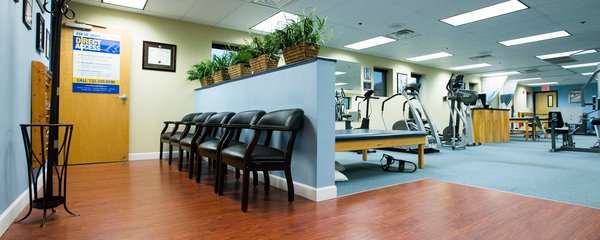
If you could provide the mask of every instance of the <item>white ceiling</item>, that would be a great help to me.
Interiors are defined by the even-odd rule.
[[[448,70],[452,67],[485,62],[491,64],[491,67],[463,71],[462,74],[475,74],[502,71],[519,71],[537,69],[541,71],[513,76],[509,79],[542,77],[544,81],[557,81],[563,85],[587,82],[588,76],[583,76],[579,73],[595,71],[595,67],[580,68],[565,70],[559,66],[539,59],[534,56],[581,49],[600,49],[600,0],[520,0],[530,8],[528,9],[456,27],[438,21],[441,19],[505,1],[505,0],[369,0],[176,0],[149,0],[144,10],[129,9],[100,3],[100,0],[73,0],[82,3],[203,24],[248,32],[250,27],[282,10],[299,14],[308,8],[315,8],[317,15],[328,18],[328,25],[333,31],[333,39],[328,42],[328,47],[341,48],[348,44],[405,29],[410,29],[419,35],[388,44],[357,51],[362,53],[405,61],[408,58],[443,51],[453,54],[455,56],[421,62],[419,64]],[[509,47],[505,47],[497,42],[506,40],[554,31],[567,30],[573,36],[563,38]],[[572,56],[577,61],[569,64],[600,62],[600,53]],[[290,2],[280,8],[268,7],[251,2]],[[492,57],[477,61],[469,58],[490,53]]]

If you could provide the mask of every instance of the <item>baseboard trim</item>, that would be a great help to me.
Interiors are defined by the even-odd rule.
[[[297,195],[308,199],[317,202],[333,199],[337,198],[337,187],[334,185],[325,187],[317,188],[301,183],[294,181],[294,185],[295,195]],[[287,185],[285,177],[275,176],[270,174],[270,182],[271,186],[278,188],[282,190],[287,191]],[[260,182],[264,182],[264,176],[262,172],[258,172],[258,177]],[[233,167],[229,166],[229,171],[234,171]],[[253,177],[251,174],[250,176],[251,180]]]
[[[151,160],[155,160],[159,159],[159,152],[149,152],[145,153],[130,153],[129,156],[129,161]],[[175,158],[178,158],[179,154],[178,155],[178,151],[174,151],[172,155],[174,159]],[[163,152],[163,159],[168,159],[168,152]]]
[[[3,235],[13,223],[21,212],[26,208],[29,203],[29,189],[26,189],[0,216],[0,237],[4,236]],[[43,176],[41,173],[38,178],[38,182],[41,182]],[[38,192],[42,188],[41,184],[38,185]]]

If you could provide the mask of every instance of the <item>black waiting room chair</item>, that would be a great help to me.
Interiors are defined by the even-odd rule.
[[[205,142],[212,142],[214,141],[219,142],[221,138],[223,138],[225,134],[225,130],[223,129],[223,125],[229,122],[231,118],[236,114],[232,112],[222,112],[212,115],[204,124],[204,130],[197,142],[198,145],[201,145]],[[202,155],[198,154],[195,154],[196,158],[191,158],[191,161],[197,161],[196,170],[196,182],[200,182],[202,158]],[[217,159],[209,158],[209,166],[212,166],[212,162]],[[192,150],[197,152],[197,147]],[[190,171],[194,171],[191,168]]]
[[[162,159],[163,151],[163,147],[164,143],[169,144],[170,151],[169,164],[171,164],[172,160],[171,156],[172,152],[172,147],[170,144],[170,138],[174,135],[180,135],[184,132],[182,131],[178,131],[179,127],[182,123],[191,121],[195,118],[194,117],[201,113],[192,113],[184,116],[181,120],[182,121],[165,121],[164,123],[164,127],[161,132],[160,137],[160,144],[159,159]]]
[[[291,160],[297,132],[303,124],[304,112],[300,109],[289,109],[270,112],[264,115],[256,124],[251,126],[254,131],[253,137],[249,144],[240,144],[228,147],[221,151],[221,164],[218,175],[219,179],[219,195],[223,195],[224,176],[228,164],[243,171],[243,182],[241,210],[246,213],[248,206],[249,182],[249,172],[256,171],[284,171],[287,183],[288,197],[288,202],[293,202],[294,198],[294,190],[291,171]],[[273,132],[290,133],[281,135],[288,135],[287,145],[283,151],[270,145]],[[262,144],[258,144],[263,133],[266,133]],[[225,144],[232,136],[232,134],[228,134]]]
[[[189,164],[190,180],[193,176],[194,156],[195,151],[191,151],[196,149],[198,140],[202,134],[204,124],[208,118],[215,114],[215,112],[209,112],[203,113],[198,115],[190,122],[186,124],[186,130],[191,131],[191,128],[194,127],[193,133],[185,132],[185,137],[179,141],[179,148],[183,151],[187,151],[188,155],[190,159]],[[183,158],[180,158],[179,166],[183,166]],[[179,153],[181,157],[182,155],[181,150]]]
[[[243,129],[250,129],[252,125],[255,125],[262,116],[265,115],[265,111],[259,110],[251,110],[238,113],[231,118],[228,123],[222,126],[226,129],[225,136],[230,136],[228,140],[226,137],[219,139],[212,139],[205,141],[198,146],[198,157],[204,157],[216,160],[217,169],[220,165],[220,151],[224,148],[237,145],[244,144],[240,139]],[[219,179],[218,175],[215,179],[215,194],[218,190]],[[254,171],[254,184],[257,185],[258,181],[256,171]],[[239,177],[239,170],[236,170],[236,177]],[[265,177],[269,175],[265,171]],[[216,172],[220,172],[218,168]],[[268,177],[264,179],[268,181]]]

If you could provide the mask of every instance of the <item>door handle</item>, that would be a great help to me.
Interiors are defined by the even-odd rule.
[[[125,94],[123,94],[117,97],[118,98],[124,102],[128,100],[128,96]]]

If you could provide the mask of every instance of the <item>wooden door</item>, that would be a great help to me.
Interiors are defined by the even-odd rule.
[[[546,118],[551,108],[555,108],[558,107],[557,104],[557,94],[556,90],[551,92],[536,92],[535,95],[535,105],[534,112],[535,110],[535,115],[539,116],[543,118]]]
[[[130,50],[131,42],[129,32],[124,30],[111,27],[104,29],[95,28],[90,32],[86,33],[63,27],[61,35],[61,47],[59,109],[59,122],[64,123],[73,123],[74,127],[69,158],[70,164],[77,164],[128,161],[129,131],[129,103],[128,99],[130,79]],[[106,43],[110,43],[111,54],[120,53],[115,57],[107,52],[104,56],[96,52],[91,55],[81,49],[93,50],[97,47],[106,48]],[[111,74],[119,79],[109,79],[103,71],[113,73]],[[88,45],[84,48],[75,45],[82,42]],[[79,35],[74,45],[74,34]],[[102,41],[95,41],[93,37],[97,37]],[[74,53],[83,55],[78,55],[74,61]],[[97,74],[96,78],[88,77]],[[74,69],[78,73],[74,76]],[[76,61],[78,66],[73,66]],[[84,35],[88,33],[95,35]]]

